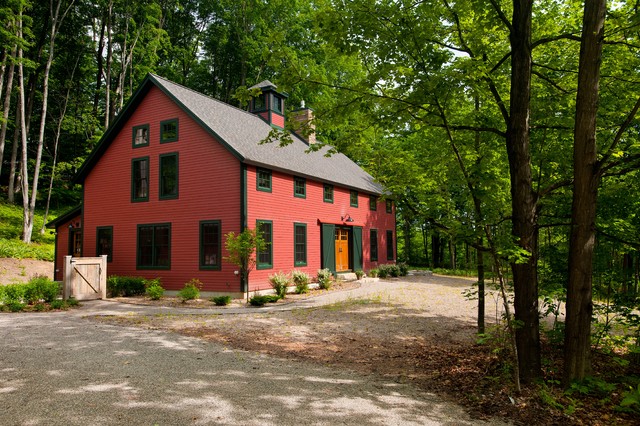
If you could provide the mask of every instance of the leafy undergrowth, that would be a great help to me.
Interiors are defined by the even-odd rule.
[[[30,258],[42,260],[52,261],[54,256],[54,246],[55,236],[52,230],[47,229],[44,234],[40,234],[40,230],[42,226],[43,216],[42,212],[36,212],[34,219],[34,225],[31,244],[23,243],[20,239],[22,232],[22,223],[23,219],[21,206],[16,205],[12,205],[0,200],[0,257],[21,259]],[[47,220],[51,220],[56,217],[57,212],[52,212]]]

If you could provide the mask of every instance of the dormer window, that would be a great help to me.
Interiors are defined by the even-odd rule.
[[[262,94],[260,95],[254,99],[254,111],[266,110],[265,94]]]
[[[272,110],[275,112],[280,113],[282,113],[282,99],[274,95],[272,98],[273,100]]]

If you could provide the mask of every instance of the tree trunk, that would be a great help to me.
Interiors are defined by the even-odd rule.
[[[96,119],[98,118],[98,107],[100,99],[100,94],[102,81],[103,71],[104,73],[103,64],[104,60],[103,57],[104,45],[104,41],[106,21],[106,13],[107,12],[103,11],[102,18],[100,24],[100,33],[97,45],[96,58],[96,85],[94,94],[93,107],[93,114]]]
[[[412,232],[412,225],[411,221],[407,218],[405,218],[404,223],[404,252],[405,260],[408,264],[412,263],[411,255],[412,251],[411,242]]]
[[[485,287],[484,276],[485,272],[484,265],[484,255],[481,249],[477,249],[477,263],[478,285],[478,314],[477,318],[478,334],[483,334],[485,331]],[[483,243],[482,236],[477,240],[478,247],[482,247]]]
[[[29,233],[29,223],[30,219],[29,212],[28,182],[27,153],[27,134],[25,118],[24,74],[23,67],[23,51],[22,46],[18,46],[18,64],[19,86],[19,101],[20,119],[19,128],[20,126],[21,152],[22,156],[21,163],[21,181],[23,208],[23,231],[22,240],[26,242],[30,242],[31,236]],[[20,6],[18,25],[18,37],[22,39],[22,6]]]
[[[580,54],[574,135],[574,180],[569,258],[569,277],[567,291],[564,353],[565,358],[564,373],[564,383],[567,387],[572,381],[584,379],[591,371],[591,338],[590,331],[592,312],[592,262],[594,246],[597,192],[600,178],[600,173],[597,161],[596,130],[596,121],[599,86],[599,77],[603,43],[606,6],[606,0],[585,1]]]
[[[14,45],[11,52],[10,59],[11,63],[8,67],[6,91],[3,106],[3,120],[0,129],[0,177],[1,175],[4,154],[5,144],[7,127],[11,100],[11,96],[13,88],[13,81],[15,65],[13,58],[15,58],[17,46]]]
[[[108,128],[110,123],[110,116],[111,106],[110,102],[111,80],[111,72],[113,53],[112,26],[112,19],[113,1],[110,0],[107,8],[107,52],[106,65],[105,88],[105,117],[104,126],[105,132]]]
[[[533,188],[531,168],[529,130],[532,57],[531,56],[531,36],[532,0],[513,0],[512,28],[510,33],[511,53],[511,80],[510,107],[506,141],[510,172],[512,205],[512,232],[519,247],[530,254],[523,263],[511,262],[513,274],[515,319],[518,324],[516,328],[516,340],[519,359],[520,375],[523,382],[529,382],[541,376],[541,361],[539,331],[537,278],[537,196]]]

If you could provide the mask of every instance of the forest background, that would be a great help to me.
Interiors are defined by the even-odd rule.
[[[7,203],[23,205],[23,242],[41,238],[33,230],[35,210],[78,205],[81,193],[71,179],[147,73],[152,72],[238,107],[246,107],[249,86],[268,78],[289,94],[288,110],[297,108],[302,100],[314,110],[317,139],[345,153],[385,185],[398,208],[398,257],[412,265],[476,271],[482,296],[486,268],[515,308],[506,323],[514,338],[512,346],[517,383],[534,381],[542,376],[539,312],[566,304],[567,319],[564,334],[564,385],[591,375],[592,329],[602,311],[615,314],[625,328],[626,351],[639,352],[638,286],[640,279],[640,191],[639,187],[640,21],[637,1],[473,0],[450,1],[322,0],[242,0],[44,1],[6,0],[0,8],[0,104],[3,112],[0,133],[0,186]],[[479,332],[484,330],[480,309]]]

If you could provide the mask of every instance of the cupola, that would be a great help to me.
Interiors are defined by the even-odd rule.
[[[249,88],[251,89],[260,88],[263,93],[251,99],[250,111],[260,117],[272,126],[282,129],[284,129],[285,120],[284,116],[285,106],[285,100],[289,96],[285,93],[281,93],[277,91],[277,86],[268,80],[265,80]]]

